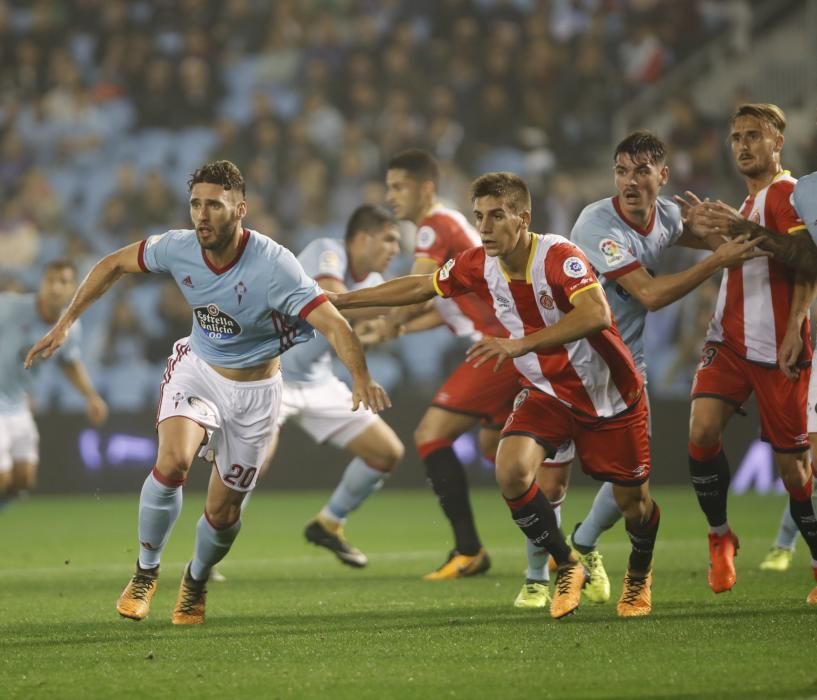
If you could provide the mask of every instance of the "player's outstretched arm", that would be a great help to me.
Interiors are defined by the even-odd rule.
[[[96,426],[105,422],[108,416],[108,406],[96,390],[84,365],[81,361],[64,363],[61,367],[64,374],[74,387],[82,394],[86,401],[88,419],[92,425]]]
[[[142,243],[136,243],[118,250],[102,259],[94,266],[80,285],[71,302],[52,329],[31,348],[24,361],[24,367],[30,368],[35,358],[39,355],[46,359],[64,344],[71,326],[88,307],[105,293],[123,274],[143,271],[139,264],[139,248]]]
[[[654,311],[664,307],[683,297],[701,284],[715,273],[725,268],[738,265],[756,257],[770,257],[772,254],[759,248],[760,239],[741,235],[732,240],[723,242],[713,253],[689,268],[676,273],[654,277],[646,270],[640,267],[617,278],[616,282],[649,311]]]
[[[422,275],[410,275],[393,279],[377,286],[337,295],[331,297],[334,304],[338,309],[350,309],[383,306],[404,306],[424,302],[436,296],[433,280],[433,273]]]
[[[508,359],[521,356],[530,352],[560,346],[579,339],[593,335],[612,326],[612,315],[605,294],[598,284],[577,291],[570,300],[574,308],[555,324],[542,329],[522,338],[499,338],[485,337],[470,347],[467,352],[467,359],[477,367],[493,358],[497,360],[495,370],[499,369]]]
[[[353,385],[353,411],[361,404],[373,412],[378,413],[392,405],[384,389],[372,379],[369,373],[361,344],[349,324],[331,303],[323,303],[314,308],[306,317],[306,321],[325,336],[351,374]]]

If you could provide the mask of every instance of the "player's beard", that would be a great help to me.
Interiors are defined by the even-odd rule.
[[[239,218],[235,216],[220,226],[211,228],[213,234],[212,239],[208,242],[203,242],[197,231],[197,237],[200,245],[203,249],[218,252],[228,247],[233,238]]]

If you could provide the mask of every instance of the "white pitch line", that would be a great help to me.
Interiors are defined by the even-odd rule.
[[[97,574],[127,572],[131,570],[131,562],[84,565],[71,564],[45,567],[21,567],[0,569],[0,580],[5,579],[24,578],[65,574]],[[260,566],[277,567],[313,565],[326,566],[327,558],[325,554],[316,550],[314,554],[272,558],[246,559],[235,558],[227,560],[230,569],[243,569]],[[427,550],[378,552],[369,551],[370,565],[403,561],[419,561],[427,559],[436,560],[440,555],[440,549]],[[658,541],[657,554],[667,550],[701,546],[701,557],[706,557],[705,541],[701,537],[665,542]],[[524,551],[520,538],[520,545],[516,547],[491,547],[488,553],[496,555],[518,556],[521,562],[524,558]],[[628,543],[617,542],[601,546],[604,552],[624,553],[629,549]],[[163,562],[163,569],[168,570],[177,569],[181,571],[186,564],[186,560],[170,560]],[[746,545],[753,540],[746,538]]]

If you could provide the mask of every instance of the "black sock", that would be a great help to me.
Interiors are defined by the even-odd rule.
[[[692,484],[700,505],[711,528],[724,525],[727,521],[727,494],[731,478],[728,462],[721,448],[717,454],[708,459],[701,460],[695,459],[690,453],[689,460],[689,466]]]
[[[476,555],[481,547],[481,542],[477,533],[469,497],[467,481],[464,468],[451,447],[447,446],[436,450],[426,455],[424,461],[428,478],[441,506],[453,529],[455,537],[455,549],[461,554]]]
[[[810,550],[812,559],[817,560],[817,518],[815,514],[811,497],[812,489],[810,477],[807,484],[799,489],[789,490],[789,506],[791,514]]]
[[[570,562],[570,550],[561,531],[558,526],[555,511],[550,503],[534,482],[525,494],[516,499],[506,499],[514,520],[525,535],[534,545],[546,549],[551,555],[559,566]]]
[[[656,538],[660,521],[660,510],[657,503],[653,502],[653,513],[645,524],[631,525],[628,521],[624,524],[632,546],[629,560],[629,570],[637,572],[648,572],[651,567]]]

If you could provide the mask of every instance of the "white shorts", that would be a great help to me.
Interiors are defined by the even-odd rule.
[[[0,472],[9,472],[15,463],[30,463],[37,464],[39,460],[39,433],[32,415],[28,408],[16,413],[0,415]]]
[[[309,383],[285,382],[281,409],[277,422],[278,428],[291,418],[318,443],[328,442],[342,448],[359,435],[377,420],[377,416],[361,407],[356,411],[352,411],[352,393],[345,383],[333,376],[325,381]]]
[[[817,352],[812,359],[811,372],[808,389],[807,406],[807,432],[810,434],[817,433]]]
[[[169,358],[162,382],[157,425],[166,419],[175,416],[187,417],[203,427],[208,435],[198,455],[215,464],[224,484],[230,489],[241,492],[251,491],[255,487],[259,469],[267,458],[274,432],[275,420],[279,412],[283,385],[281,374],[265,380],[241,382],[224,378],[191,351],[185,337],[175,343],[173,353]]]

